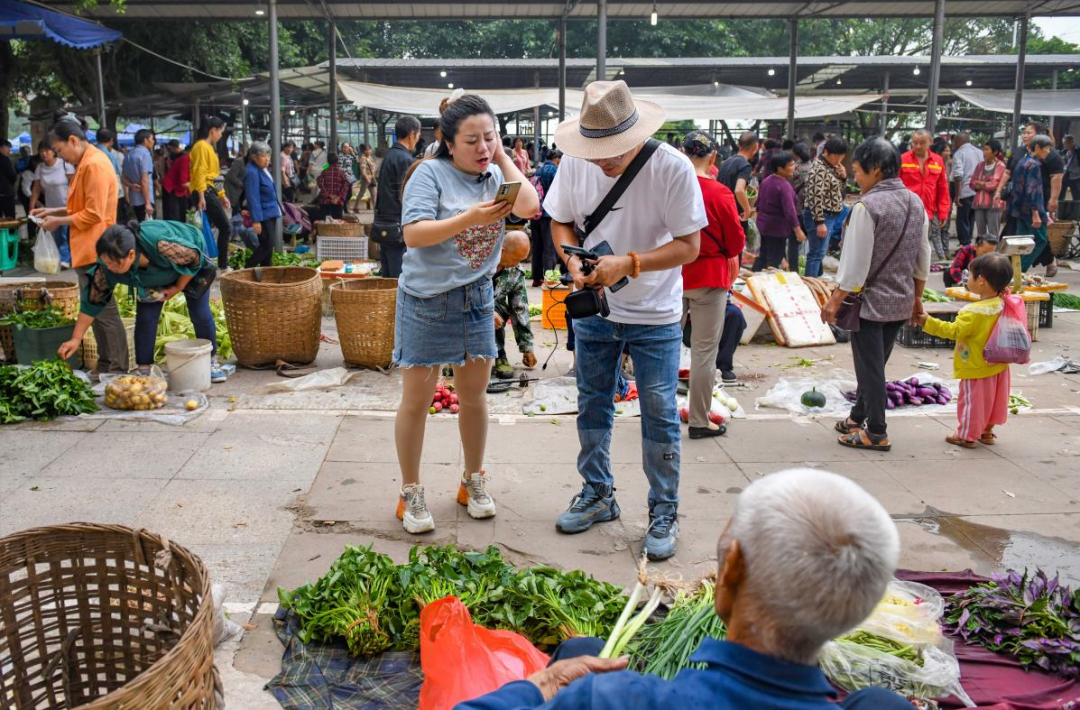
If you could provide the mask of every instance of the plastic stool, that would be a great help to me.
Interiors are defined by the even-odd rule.
[[[19,242],[20,240],[17,228],[4,228],[0,230],[0,271],[13,269],[17,266]]]

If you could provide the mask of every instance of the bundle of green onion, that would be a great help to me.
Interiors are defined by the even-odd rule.
[[[668,613],[661,621],[647,625],[633,638],[628,647],[631,668],[670,680],[683,670],[701,666],[690,663],[690,657],[706,637],[723,639],[726,633],[724,623],[715,612],[714,582],[706,579],[701,581],[691,590],[678,592]]]

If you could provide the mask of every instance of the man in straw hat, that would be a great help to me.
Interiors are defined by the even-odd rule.
[[[616,292],[604,289],[611,315],[575,319],[576,373],[579,396],[578,432],[581,449],[577,463],[585,485],[555,524],[560,533],[577,533],[620,516],[609,456],[613,422],[616,381],[624,346],[629,345],[641,400],[643,465],[650,484],[649,525],[644,548],[651,560],[667,559],[675,553],[681,447],[676,395],[681,343],[681,266],[697,258],[700,232],[708,223],[700,187],[689,159],[670,145],[645,145],[665,121],[662,107],[634,99],[625,81],[598,81],[587,86],[580,117],[561,123],[554,137],[565,155],[543,206],[552,219],[552,236],[559,256],[568,266],[576,289],[610,287],[628,276],[630,284]],[[593,272],[584,277],[578,257],[569,259],[561,247],[580,244],[574,228],[585,229],[586,221],[644,149],[647,160],[622,196],[581,244],[590,251],[606,243],[612,255],[600,257]]]

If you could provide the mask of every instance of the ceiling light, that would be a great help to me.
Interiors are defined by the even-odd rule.
[[[296,114],[296,113],[295,109],[291,109],[289,112],[290,117],[291,116],[295,116]]]
[[[919,67],[915,67],[913,71],[913,74],[916,76],[920,75],[921,71]]]
[[[440,72],[440,77],[444,78],[447,76],[447,72],[444,70]]]
[[[972,86],[973,82],[970,79],[966,81],[966,86]]]
[[[658,21],[658,17],[657,13],[656,6],[654,3],[650,18],[650,23],[652,26],[656,26]]]
[[[454,84],[453,83],[449,83],[448,86],[449,89],[453,89],[454,88]]]
[[[265,13],[265,11],[261,9],[257,9],[254,14],[258,16],[263,16]]]
[[[248,106],[249,104],[249,99],[245,98],[244,98],[242,102],[244,106]]]
[[[837,85],[842,85],[842,79],[840,78],[838,78],[836,82]]]
[[[769,68],[768,71],[768,75],[770,76],[774,76],[775,74],[775,69],[773,68]]]

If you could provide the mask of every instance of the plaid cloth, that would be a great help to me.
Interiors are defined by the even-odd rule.
[[[321,172],[316,182],[319,189],[318,204],[323,205],[345,205],[351,190],[351,186],[347,179],[346,175],[338,165],[332,165]]]
[[[419,654],[410,652],[388,652],[367,659],[350,656],[345,642],[332,644],[313,643],[306,645],[298,639],[299,623],[295,613],[280,608],[273,619],[278,636],[285,647],[280,672],[265,686],[286,710],[372,710],[416,708],[423,679]]]

